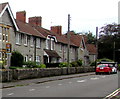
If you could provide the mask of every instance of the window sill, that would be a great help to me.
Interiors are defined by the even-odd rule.
[[[16,45],[21,46],[21,44],[20,43],[16,43]]]
[[[23,45],[26,47],[29,45],[25,44]]]

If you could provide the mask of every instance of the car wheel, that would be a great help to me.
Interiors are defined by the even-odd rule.
[[[97,75],[100,73],[96,72],[96,76]]]

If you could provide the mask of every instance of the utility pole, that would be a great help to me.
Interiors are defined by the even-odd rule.
[[[68,51],[67,56],[68,68],[68,75],[69,73],[70,60],[70,14],[68,14],[68,31],[67,35],[68,45]]]
[[[96,61],[98,58],[98,27],[96,27],[96,48],[97,52],[96,57]],[[97,65],[97,60],[96,62],[96,67]]]

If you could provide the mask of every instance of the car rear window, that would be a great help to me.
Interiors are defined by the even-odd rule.
[[[106,65],[102,64],[103,65],[99,65],[96,67],[106,67]]]

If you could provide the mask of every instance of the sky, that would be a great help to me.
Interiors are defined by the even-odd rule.
[[[0,0],[0,3],[7,2],[9,2],[11,9],[15,18],[16,18],[16,12],[19,11],[26,11],[26,19],[30,18],[28,17],[41,16],[42,18],[42,27],[48,29],[50,29],[51,26],[56,26],[61,25],[62,27],[62,32],[65,33],[68,31],[68,14],[70,14],[70,28],[71,32],[72,30],[76,32],[77,33],[82,32],[86,32],[91,31],[95,35],[96,27],[100,28],[106,24],[117,23],[118,23],[118,3],[120,0]],[[29,21],[27,20],[26,20],[27,22]]]

